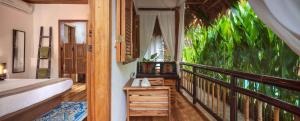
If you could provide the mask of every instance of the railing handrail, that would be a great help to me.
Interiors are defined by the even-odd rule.
[[[298,91],[300,91],[300,80],[295,80],[287,79],[271,76],[254,74],[250,73],[243,72],[226,69],[205,65],[198,64],[194,64],[183,62],[181,62],[180,65],[183,65],[196,67],[198,68],[207,70],[216,72],[233,76],[240,78],[265,84],[279,87],[293,90]]]

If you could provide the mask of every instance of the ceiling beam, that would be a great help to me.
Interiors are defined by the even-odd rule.
[[[195,2],[187,2],[184,4],[189,5],[193,5],[202,6],[206,8],[208,8],[208,6],[202,2],[197,2],[199,1]]]
[[[221,2],[223,0],[219,0],[215,2],[211,5],[210,5],[208,9],[211,9],[212,8]]]

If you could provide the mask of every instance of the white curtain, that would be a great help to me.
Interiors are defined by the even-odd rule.
[[[167,48],[169,51],[171,56],[171,60],[174,60],[175,54],[175,12],[173,11],[161,11],[163,12],[159,12],[158,18],[162,34],[163,38]]]
[[[259,18],[269,27],[287,44],[296,54],[300,55],[300,0],[249,0],[250,4]]]
[[[150,47],[148,47],[147,51],[144,57],[145,58],[150,58],[151,56],[152,55],[156,53],[158,54],[158,58],[157,61],[162,61],[164,57],[163,54],[163,46],[162,44],[163,40],[161,36],[155,36],[154,38],[153,36],[151,42]]]
[[[142,59],[147,51],[147,50],[149,47],[150,46],[153,33],[156,19],[157,16],[156,15],[142,14],[140,16],[140,59]]]
[[[185,4],[183,4],[180,6],[179,13],[180,18],[179,21],[179,25],[178,40],[178,45],[177,58],[177,62],[180,62],[182,59],[182,54],[184,46],[185,37],[185,33],[184,28],[185,27],[184,22],[185,8]]]
[[[178,45],[177,56],[176,60],[177,64],[177,72],[179,76],[181,76],[180,70],[179,66],[180,68],[180,64],[178,64],[182,61],[183,47],[184,49],[185,33],[184,27],[185,27],[184,23],[185,7],[185,3],[184,3],[180,6],[179,13],[179,25],[178,40]]]

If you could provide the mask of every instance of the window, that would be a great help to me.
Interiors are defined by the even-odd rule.
[[[139,35],[139,26],[138,28],[139,23],[138,16],[135,11],[134,7],[133,0],[117,0],[117,27],[117,35],[116,39],[117,39],[116,43],[117,57],[117,62],[126,63],[132,62],[134,60],[139,57],[139,39],[138,41]]]

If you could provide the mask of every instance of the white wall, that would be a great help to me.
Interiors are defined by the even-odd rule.
[[[115,46],[116,32],[116,0],[113,0],[112,7],[112,52],[112,75],[111,80],[112,78],[111,87],[112,90],[111,95],[111,121],[126,121],[126,99],[125,94],[123,90],[123,88],[125,84],[129,79],[130,73],[132,72],[136,72],[136,70],[137,62],[133,62],[129,64],[124,65],[120,64],[117,64],[116,59],[116,50]]]
[[[8,75],[9,78],[30,78],[30,74],[32,70],[32,68],[30,68],[30,56],[32,52],[32,44],[33,36],[32,30],[33,32],[33,16],[22,11],[0,4],[0,62],[5,62],[7,63]],[[12,37],[12,33],[13,29],[21,30],[26,32],[25,47],[25,72],[23,73],[12,73],[12,41],[13,43]]]
[[[59,27],[58,22],[60,20],[88,20],[89,12],[89,6],[86,4],[36,4],[35,6],[35,10],[33,16],[33,22],[34,50],[31,57],[31,68],[36,68],[36,64],[38,48],[39,36],[40,26],[44,26],[47,30],[45,31],[45,35],[48,35],[48,29],[51,25],[53,29],[53,39],[52,60],[51,77],[58,77],[59,73],[58,62],[58,56],[59,56],[58,52],[58,48],[59,42],[58,44],[59,39],[58,28]],[[34,71],[33,75],[34,73],[35,75],[35,69]]]

